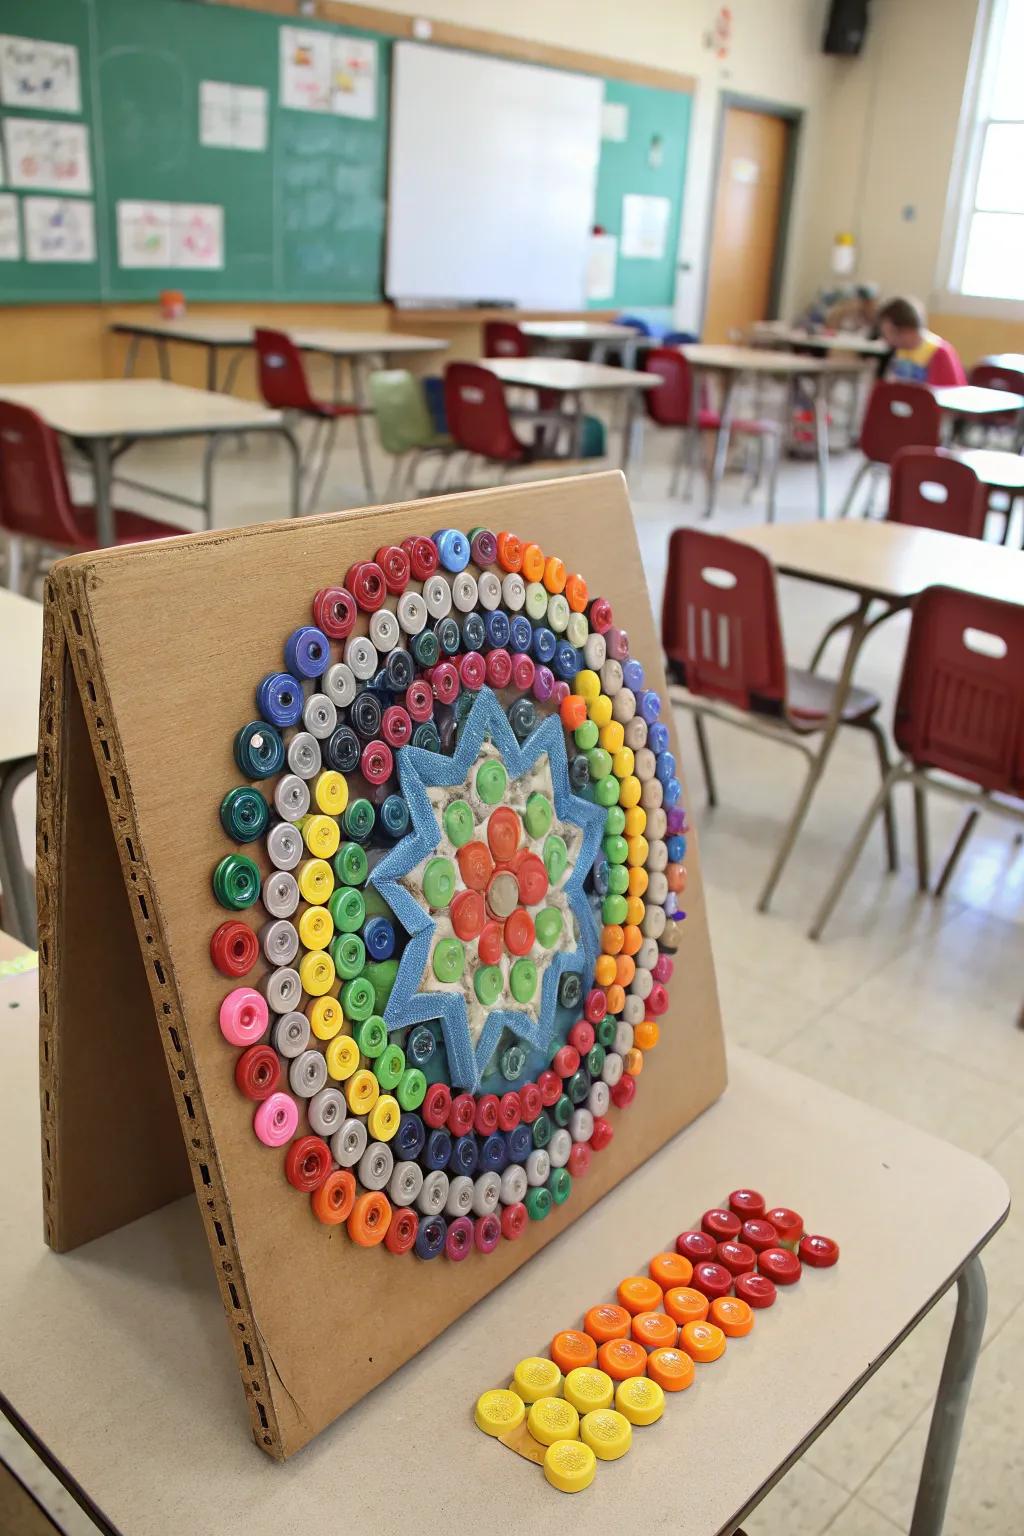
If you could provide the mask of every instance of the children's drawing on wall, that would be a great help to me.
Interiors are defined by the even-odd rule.
[[[377,46],[374,41],[350,36],[342,36],[333,38],[331,82],[331,110],[338,115],[372,120],[376,113]]]
[[[329,33],[284,26],[280,31],[280,60],[279,99],[281,107],[314,112],[329,111],[331,104],[331,37]]]
[[[215,270],[224,266],[223,208],[216,205],[183,205],[172,205],[171,228],[171,265],[181,268]]]
[[[118,201],[117,209],[118,265],[122,268],[164,268],[171,265],[170,250],[170,205],[166,203],[135,201]]]
[[[88,129],[83,125],[52,120],[6,117],[3,125],[9,184],[15,188],[87,194],[92,190]]]
[[[21,253],[21,248],[17,198],[11,193],[0,194],[0,260],[19,260]]]
[[[29,262],[94,262],[96,257],[94,206],[90,201],[31,195],[23,200],[26,255]]]
[[[0,98],[5,106],[75,113],[81,112],[78,52],[75,46],[3,34],[0,38]]]

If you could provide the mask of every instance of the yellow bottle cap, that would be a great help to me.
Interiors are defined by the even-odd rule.
[[[562,1373],[553,1361],[545,1357],[526,1357],[518,1362],[513,1373],[512,1389],[529,1405],[542,1397],[561,1397],[563,1384]]]
[[[607,1373],[594,1367],[578,1367],[567,1373],[564,1383],[564,1397],[583,1415],[597,1410],[611,1408],[614,1398],[614,1382]]]
[[[338,816],[344,811],[348,803],[349,793],[346,780],[338,771],[328,770],[319,774],[315,782],[314,798],[317,806],[321,812],[333,816]]]
[[[301,944],[308,950],[325,950],[334,934],[333,920],[327,909],[321,906],[311,906],[304,910],[298,922],[298,931]]]
[[[367,1115],[376,1103],[379,1096],[379,1085],[373,1073],[365,1069],[361,1069],[348,1078],[345,1090],[347,1102],[352,1113],[358,1115]]]
[[[593,1482],[596,1471],[596,1458],[593,1450],[578,1440],[563,1440],[551,1444],[545,1455],[543,1467],[546,1480],[559,1491],[570,1493],[582,1491]]]
[[[630,808],[625,814],[624,834],[627,839],[640,836],[644,833],[647,823],[647,811],[642,807],[638,805]]]
[[[652,1424],[660,1418],[664,1410],[664,1391],[658,1384],[645,1376],[637,1376],[622,1380],[616,1389],[615,1402],[616,1409],[626,1417],[631,1424],[639,1426]]]
[[[528,1430],[535,1440],[547,1447],[559,1440],[577,1440],[579,1433],[579,1415],[576,1409],[562,1397],[540,1397],[530,1407],[527,1422]]]
[[[614,754],[623,748],[624,742],[624,728],[621,723],[613,719],[599,731],[599,745],[610,754]]]
[[[642,789],[640,781],[634,774],[623,779],[620,785],[619,804],[625,809],[630,809],[638,804],[640,800]]]
[[[325,904],[334,889],[334,875],[330,865],[324,859],[308,859],[298,868],[297,881],[302,899],[314,904]]]
[[[631,775],[634,770],[635,762],[633,750],[622,745],[613,755],[612,770],[616,777],[622,778]]]
[[[589,703],[600,695],[600,679],[597,673],[588,669],[583,669],[577,673],[573,683],[574,691]]]
[[[608,1461],[618,1459],[627,1453],[632,1443],[632,1428],[630,1422],[622,1413],[612,1409],[601,1409],[587,1413],[581,1420],[580,1433],[582,1442],[590,1447],[598,1459]]]
[[[312,996],[317,997],[327,994],[334,984],[336,975],[334,963],[329,954],[321,950],[306,952],[299,963],[299,976],[303,990]]]
[[[313,856],[320,859],[329,859],[336,853],[340,844],[340,829],[337,821],[330,816],[322,814],[314,814],[303,819],[302,834],[307,847]]]
[[[387,1142],[397,1133],[401,1116],[400,1106],[393,1096],[385,1094],[378,1098],[368,1117],[367,1126],[370,1137],[376,1141]]]
[[[343,1011],[338,999],[327,996],[321,996],[313,1004],[309,1010],[310,1025],[313,1033],[318,1039],[331,1040],[338,1034],[344,1022]]]
[[[600,694],[588,702],[588,711],[590,719],[601,729],[612,720],[612,700],[606,695]]]
[[[351,1077],[359,1066],[360,1054],[357,1042],[349,1035],[337,1035],[328,1044],[325,1055],[329,1076],[336,1081],[343,1081]]]
[[[487,1390],[479,1397],[475,1405],[474,1416],[477,1427],[490,1436],[498,1437],[519,1426],[525,1417],[525,1407],[521,1399],[512,1391],[501,1389]]]

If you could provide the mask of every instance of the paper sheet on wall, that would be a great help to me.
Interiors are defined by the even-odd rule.
[[[118,266],[126,269],[170,267],[170,205],[165,203],[134,201],[118,201],[117,209]]]
[[[620,251],[623,257],[650,259],[660,259],[665,255],[671,203],[666,197],[626,194],[623,199]]]
[[[199,139],[202,146],[257,151],[266,150],[267,141],[268,95],[263,88],[241,86],[219,81],[201,81],[199,89]]]
[[[5,106],[74,113],[81,112],[78,51],[76,46],[3,34],[0,38],[0,98]]]
[[[223,207],[215,205],[172,204],[170,225],[171,265],[180,268],[214,270],[224,268]]]
[[[0,198],[0,260],[19,260],[21,253],[21,248],[17,198],[11,193],[1,193]]]
[[[602,105],[601,136],[604,141],[624,142],[628,139],[629,107],[625,104],[605,100]]]
[[[618,240],[613,234],[592,235],[589,252],[586,285],[586,299],[591,300],[611,300],[615,290]]]
[[[23,201],[26,258],[30,262],[94,262],[96,257],[94,206],[91,201],[50,197],[28,196]]]
[[[92,189],[89,153],[89,132],[84,125],[55,120],[6,117],[3,124],[9,184],[13,187],[29,190],[44,190],[65,193],[89,193]]]
[[[279,40],[280,53],[279,102],[282,107],[308,111],[329,111],[331,106],[332,39],[329,33],[287,26],[280,29]]]
[[[333,37],[332,44],[331,90],[331,109],[334,114],[372,120],[376,115],[377,47],[376,41],[344,35]]]

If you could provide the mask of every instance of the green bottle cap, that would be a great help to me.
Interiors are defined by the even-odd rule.
[[[608,890],[611,895],[618,896],[623,896],[627,893],[629,884],[629,869],[623,864],[609,865],[608,874]]]
[[[617,925],[625,922],[627,913],[627,902],[625,896],[609,894],[602,901],[602,922],[608,925]]]
[[[547,1185],[555,1205],[560,1205],[566,1201],[571,1193],[572,1179],[566,1167],[552,1169]]]
[[[213,876],[213,887],[215,895],[220,904],[229,910],[243,910],[253,905],[259,896],[261,887],[259,869],[252,860],[242,855],[228,855],[223,858],[217,866]]]
[[[494,759],[481,764],[476,773],[475,782],[476,792],[484,803],[492,806],[501,803],[505,795],[507,784],[507,774],[503,765]]]
[[[553,1133],[553,1127],[549,1114],[543,1109],[534,1122],[532,1128],[532,1136],[534,1148],[543,1148],[547,1146]]]
[[[501,995],[504,983],[502,973],[497,965],[478,967],[474,977],[474,990],[477,998],[484,1007],[491,1007]]]
[[[503,1051],[500,1060],[500,1071],[506,1081],[514,1082],[521,1076],[525,1068],[526,1056],[522,1048],[517,1045],[511,1045]]]
[[[437,980],[443,983],[454,983],[462,976],[465,964],[465,952],[463,944],[456,938],[443,938],[435,945],[432,956],[432,969]]]
[[[606,837],[603,841],[603,851],[610,864],[624,864],[628,854],[628,846],[624,837]]]
[[[220,819],[226,834],[238,843],[246,843],[257,840],[266,831],[270,817],[269,806],[260,791],[254,787],[242,786],[229,791],[220,806]]]
[[[328,906],[336,928],[340,933],[355,934],[361,929],[365,921],[365,904],[360,890],[350,885],[344,885],[335,890],[329,899]]]
[[[599,731],[595,722],[591,720],[586,720],[574,730],[574,742],[578,749],[584,752],[589,752],[597,746],[599,735]]]
[[[413,637],[411,644],[411,649],[415,660],[420,667],[429,667],[434,665],[438,662],[440,654],[440,643],[436,634],[431,630],[424,629],[421,633]]]
[[[598,1043],[606,1050],[610,1049],[614,1043],[617,1031],[617,1022],[613,1015],[607,1015],[598,1024],[595,1031]]]
[[[406,1068],[404,1052],[397,1044],[389,1044],[377,1060],[374,1067],[374,1073],[381,1088],[389,1092],[398,1085]]]
[[[378,1015],[372,1015],[357,1025],[354,1034],[362,1055],[371,1058],[379,1057],[388,1043],[388,1033],[383,1018]]]
[[[567,1127],[571,1119],[573,1111],[573,1105],[567,1094],[563,1093],[555,1103],[551,1111],[552,1118],[556,1126],[560,1128]]]
[[[348,981],[362,974],[366,961],[365,945],[359,935],[350,933],[337,936],[330,945],[330,953],[335,965],[337,974],[342,981]]]
[[[608,809],[605,821],[605,836],[619,836],[624,832],[625,824],[625,810],[617,804]]]
[[[396,1089],[396,1096],[402,1111],[414,1111],[421,1105],[425,1097],[427,1085],[425,1076],[419,1068],[407,1067],[403,1073]]]
[[[561,975],[558,988],[558,1001],[560,1006],[571,1011],[578,1009],[581,1003],[583,992],[582,978],[578,972],[566,971]]]
[[[393,914],[388,904],[376,889],[372,886],[366,885],[362,891],[367,918],[381,915],[393,921]]]
[[[526,958],[521,958],[514,961],[510,969],[509,980],[511,992],[516,1002],[527,1004],[534,996],[537,988],[538,976],[535,962]]]
[[[553,809],[550,801],[542,793],[534,792],[528,797],[523,818],[527,833],[532,838],[540,839],[544,837],[550,829],[553,817]]]
[[[589,1075],[586,1070],[581,1069],[572,1075],[566,1087],[566,1093],[573,1106],[578,1106],[584,1103],[589,1094],[591,1085]]]
[[[549,880],[553,884],[557,884],[566,870],[568,863],[568,849],[564,839],[558,833],[551,833],[545,838],[542,857]]]
[[[373,987],[365,976],[359,976],[345,983],[341,989],[340,996],[343,1012],[350,1022],[357,1023],[368,1019],[375,1010],[375,999]]]
[[[371,985],[374,995],[374,1005],[372,1011],[380,1014],[384,1014],[397,977],[399,962],[397,958],[392,958],[382,961],[365,963],[364,977]]]
[[[366,852],[358,843],[346,842],[340,846],[333,860],[334,872],[339,881],[348,886],[362,886],[366,880],[368,872],[368,864]]]
[[[434,857],[427,863],[423,876],[423,885],[424,895],[429,906],[435,910],[441,910],[448,906],[456,889],[456,875],[454,863],[443,857]]]
[[[599,1043],[595,1043],[586,1057],[586,1067],[592,1079],[600,1077],[604,1066],[606,1055],[605,1047]]]
[[[618,802],[620,787],[618,779],[610,774],[591,786],[592,795],[597,804],[607,809],[614,805]]]
[[[535,622],[546,616],[548,604],[548,592],[541,582],[529,582],[526,587],[524,607],[528,617]]]
[[[444,830],[449,840],[456,848],[460,848],[472,839],[475,829],[473,813],[467,802],[463,800],[455,800],[449,804],[444,813]]]
[[[541,910],[535,918],[535,932],[538,943],[544,948],[551,949],[557,944],[563,928],[563,918],[560,909],[548,907]]]
[[[375,813],[373,805],[368,799],[359,798],[349,802],[342,816],[342,824],[345,834],[350,838],[364,843],[369,837],[375,824]]]
[[[595,747],[587,753],[587,758],[591,781],[595,783],[605,778],[611,773],[612,763],[611,754],[599,747]]]
[[[537,1186],[529,1189],[527,1193],[525,1203],[528,1215],[533,1220],[539,1221],[545,1219],[550,1212],[552,1205],[552,1196],[550,1190],[544,1186]]]

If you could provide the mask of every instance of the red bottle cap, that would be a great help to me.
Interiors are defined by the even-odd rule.
[[[588,1021],[580,1020],[569,1030],[568,1041],[577,1051],[581,1057],[589,1053],[595,1042],[595,1032],[593,1026]]]
[[[388,592],[394,595],[400,594],[406,587],[410,578],[410,562],[408,554],[399,546],[383,546],[376,551],[375,560],[383,572]]]
[[[508,687],[512,677],[513,666],[511,657],[508,651],[501,647],[488,653],[485,659],[485,674],[488,685],[495,689],[502,689]]]
[[[485,892],[494,871],[493,860],[486,845],[479,841],[472,841],[465,844],[457,851],[456,858],[463,882],[469,889],[480,892]]]
[[[413,720],[421,722],[431,719],[433,710],[433,694],[429,684],[423,678],[418,678],[407,688],[405,696],[405,706]]]
[[[499,1100],[495,1094],[487,1094],[481,1096],[476,1102],[475,1109],[474,1128],[480,1135],[487,1136],[496,1131],[498,1127],[498,1120]]]
[[[449,1087],[442,1083],[429,1085],[420,1110],[424,1122],[433,1128],[440,1128],[446,1123],[451,1107],[451,1095]]]
[[[717,1244],[717,1261],[734,1276],[754,1271],[758,1257],[753,1248],[742,1242],[729,1240]]]
[[[357,611],[355,601],[351,593],[341,587],[327,587],[316,594],[313,601],[313,616],[315,624],[331,639],[345,639],[354,627]]]
[[[512,660],[512,676],[515,687],[522,692],[529,691],[532,687],[535,677],[536,669],[532,658],[522,653],[517,653]]]
[[[211,937],[210,946],[211,959],[216,967],[223,975],[236,978],[246,975],[256,963],[260,952],[259,940],[255,932],[240,920],[234,919],[220,924]]]
[[[520,1202],[503,1208],[501,1218],[501,1228],[502,1236],[507,1240],[514,1240],[522,1236],[528,1224],[528,1214],[524,1204]]]
[[[799,1260],[812,1267],[824,1268],[833,1266],[839,1259],[839,1245],[832,1239],[822,1235],[805,1235],[800,1242],[798,1250]]]
[[[614,1137],[614,1130],[610,1122],[604,1117],[595,1117],[593,1130],[589,1144],[593,1152],[598,1152],[608,1146]]]
[[[375,562],[365,561],[351,567],[345,578],[345,585],[351,592],[359,608],[366,612],[375,612],[381,608],[387,595],[387,590],[383,571]]]
[[[481,962],[485,965],[494,965],[498,963],[503,951],[503,940],[502,925],[496,921],[490,920],[485,923],[478,940],[478,955]]]
[[[522,1120],[527,1123],[533,1123],[541,1112],[543,1105],[540,1090],[535,1083],[526,1083],[520,1089],[518,1094]]]
[[[466,890],[456,894],[452,901],[450,909],[453,929],[457,937],[465,943],[481,935],[486,921],[486,910],[483,896],[476,890]]]
[[[736,1278],[734,1285],[735,1294],[756,1309],[767,1308],[773,1305],[777,1295],[775,1285],[767,1276],[755,1273],[741,1275]]]
[[[444,704],[452,704],[458,696],[460,689],[460,678],[456,668],[451,662],[440,662],[430,670],[429,677],[432,688],[437,699]]]
[[[474,1127],[477,1106],[472,1094],[462,1093],[452,1098],[446,1123],[449,1130],[453,1136],[458,1137],[468,1134]]]
[[[717,1244],[714,1238],[703,1232],[688,1230],[680,1234],[676,1240],[676,1251],[689,1259],[692,1264],[714,1260],[717,1252]]]
[[[780,1207],[768,1211],[766,1219],[774,1225],[779,1235],[780,1243],[795,1242],[802,1236],[804,1230],[803,1219],[798,1213],[788,1208]]]
[[[701,1220],[702,1230],[712,1236],[718,1242],[739,1238],[741,1227],[740,1219],[731,1212],[722,1208],[712,1208],[705,1212]]]
[[[731,1293],[733,1282],[733,1276],[724,1266],[716,1262],[704,1261],[695,1265],[689,1288],[699,1291],[710,1300]]]
[[[458,670],[461,683],[468,691],[477,691],[482,688],[486,679],[486,663],[480,652],[470,651],[462,655],[458,661]]]
[[[509,807],[501,806],[492,811],[488,817],[486,831],[488,846],[496,863],[505,863],[511,861],[519,847],[521,836],[521,824],[518,815]]]
[[[591,1148],[588,1142],[574,1142],[570,1150],[567,1166],[570,1174],[574,1178],[584,1176],[589,1170],[591,1159]]]
[[[610,1095],[611,1101],[618,1109],[624,1109],[632,1103],[637,1091],[637,1078],[630,1075],[624,1075],[620,1080],[611,1090]]]
[[[776,1285],[788,1285],[796,1283],[800,1278],[802,1266],[795,1253],[790,1250],[781,1247],[764,1250],[758,1257],[758,1268],[761,1273],[768,1276]]]
[[[533,920],[526,911],[519,908],[506,919],[504,927],[504,942],[510,953],[516,956],[526,955],[533,946],[535,935]]]
[[[360,768],[363,776],[368,784],[376,786],[387,782],[394,770],[394,761],[391,749],[385,741],[376,739],[366,745],[361,753]]]
[[[567,1045],[560,1048],[555,1055],[552,1062],[552,1068],[563,1079],[571,1077],[579,1069],[580,1061],[579,1053],[572,1045]]]
[[[549,1069],[543,1069],[538,1076],[536,1085],[541,1097],[542,1103],[545,1108],[551,1107],[562,1094],[562,1083],[557,1073]]]
[[[757,1253],[779,1245],[778,1233],[773,1225],[767,1220],[760,1218],[751,1218],[743,1223],[741,1230],[741,1240]]]
[[[604,633],[611,626],[613,619],[611,604],[605,599],[596,596],[591,603],[588,616],[590,628],[600,633]]]
[[[549,883],[545,865],[538,855],[526,849],[522,849],[516,855],[512,863],[513,870],[518,880],[521,897],[524,903],[529,906],[538,906],[547,895]]]
[[[594,988],[587,994],[584,1005],[584,1013],[587,1020],[593,1024],[600,1023],[605,1017],[608,1011],[607,1004],[607,994],[602,988]]]
[[[438,551],[432,540],[422,536],[407,539],[402,542],[402,549],[409,557],[411,573],[416,580],[423,581],[437,570],[439,559]]]
[[[765,1197],[755,1190],[743,1188],[735,1190],[730,1193],[728,1202],[730,1210],[742,1220],[764,1217],[766,1207]]]
[[[507,1133],[514,1129],[520,1122],[522,1118],[520,1095],[514,1091],[509,1091],[502,1096],[499,1102],[498,1117],[498,1126],[501,1131]]]
[[[390,705],[383,713],[381,728],[381,733],[385,741],[392,747],[401,747],[410,741],[413,729],[411,717],[408,710],[399,705]]]

